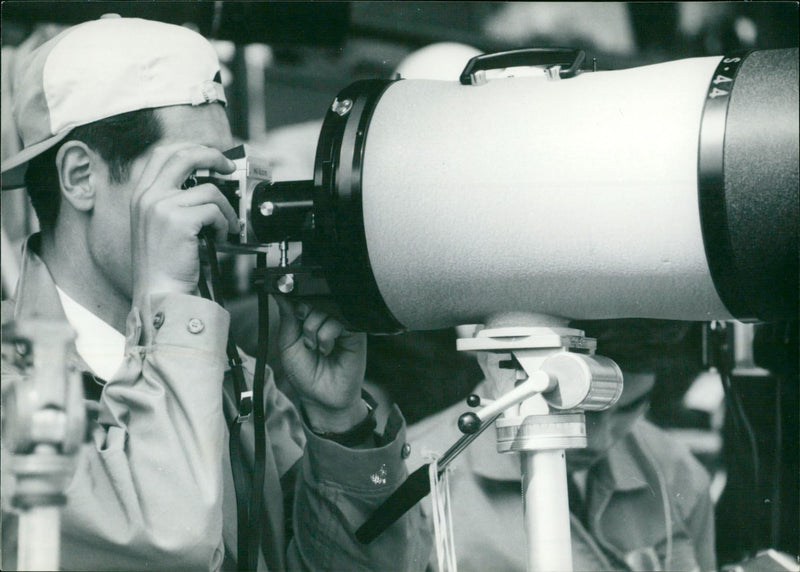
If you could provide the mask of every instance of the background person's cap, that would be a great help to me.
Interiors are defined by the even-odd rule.
[[[400,63],[394,71],[394,76],[398,76],[404,79],[458,81],[460,76],[470,59],[483,53],[475,47],[455,42],[439,42],[422,47],[406,56]]]
[[[217,101],[227,103],[220,80],[220,66],[214,47],[202,36],[184,27],[153,21],[115,16],[84,23],[66,30],[31,53],[14,82],[14,123],[23,146],[22,151],[2,162],[1,186],[3,190],[24,186],[24,175],[29,161],[63,140],[73,128],[124,113],[143,109],[185,104],[197,105]]]

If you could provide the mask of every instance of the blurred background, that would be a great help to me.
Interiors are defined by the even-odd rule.
[[[2,157],[16,153],[19,144],[10,118],[14,76],[19,54],[34,48],[66,26],[108,13],[150,18],[190,26],[213,40],[223,64],[233,134],[269,160],[275,180],[311,179],[320,122],[337,93],[356,79],[398,77],[456,80],[470,54],[528,47],[574,47],[583,49],[600,70],[621,69],[688,57],[729,54],[737,50],[798,47],[798,4],[794,2],[578,3],[552,2],[46,2],[10,0],[2,4]],[[606,325],[584,324],[587,334],[598,338],[598,352],[628,364],[655,369],[659,379],[648,415],[652,421],[681,437],[712,474],[712,495],[716,503],[719,564],[735,561],[764,547],[800,555],[798,495],[798,317],[788,315],[785,322],[771,324],[625,323],[627,335],[615,336]],[[483,376],[472,357],[455,352],[455,330],[370,338],[368,377],[401,406],[410,424],[465,397]],[[18,275],[19,250],[24,238],[38,227],[23,191],[2,192],[2,297],[12,296]],[[227,293],[238,343],[251,354],[255,348],[255,317],[249,272],[253,257],[227,258]],[[414,63],[413,56],[435,43],[438,52]]]

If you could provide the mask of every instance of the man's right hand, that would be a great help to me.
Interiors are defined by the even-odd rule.
[[[185,190],[180,187],[196,169],[207,169],[224,174],[231,173],[236,166],[218,150],[190,143],[179,143],[155,147],[133,193],[131,204],[131,243],[133,263],[133,303],[140,308],[147,304],[148,297],[153,294],[170,292],[192,294],[196,293],[199,276],[198,235],[203,228],[210,228],[219,240],[226,240],[229,232],[238,232],[238,220],[235,211],[217,187],[209,182]]]

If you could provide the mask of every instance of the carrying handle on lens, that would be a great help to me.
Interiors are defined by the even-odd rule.
[[[532,66],[551,66],[560,65],[559,75],[562,80],[573,77],[578,73],[585,59],[585,54],[582,50],[566,48],[529,48],[495,53],[478,55],[470,59],[460,76],[460,83],[464,85],[476,85],[476,76],[478,72],[511,67]]]

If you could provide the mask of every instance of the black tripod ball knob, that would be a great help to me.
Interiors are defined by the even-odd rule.
[[[467,398],[466,402],[468,406],[473,407],[478,407],[481,402],[481,397],[475,394],[470,394]]]
[[[472,434],[477,432],[481,424],[479,417],[474,412],[468,412],[461,415],[458,420],[458,426],[462,433],[467,434]]]

